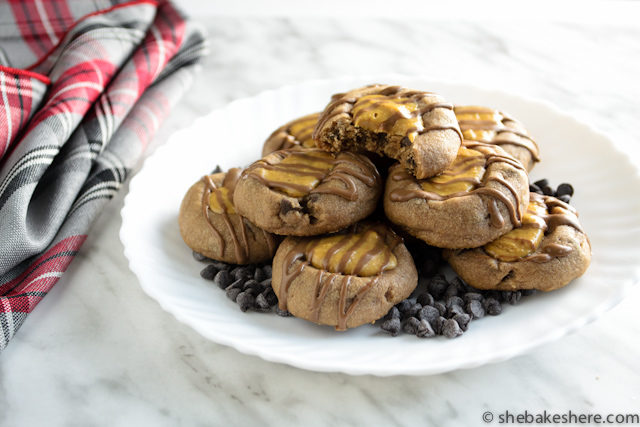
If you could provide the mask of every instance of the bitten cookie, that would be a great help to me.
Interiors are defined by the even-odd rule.
[[[411,90],[397,86],[381,85],[371,85],[342,94],[336,94],[321,115],[314,131],[313,137],[318,147],[332,152],[347,151],[370,151],[396,159],[413,175],[420,179],[436,175],[446,169],[454,159],[461,142],[462,136],[453,109],[453,105],[446,102],[441,96],[428,92]]]
[[[471,248],[481,246],[504,234],[520,224],[529,199],[528,176],[523,166],[498,146],[477,142],[465,142],[452,165],[439,176],[424,180],[416,180],[398,163],[390,169],[386,184],[384,199],[384,209],[387,216],[392,222],[401,226],[407,232],[431,245],[444,248]]]
[[[270,259],[274,254],[279,238],[259,228],[237,213],[233,201],[233,193],[242,169],[232,168],[226,173],[218,173],[205,176],[190,187],[183,199],[180,208],[178,221],[181,235],[184,241],[191,249],[212,259],[234,264],[244,264],[261,262]]]
[[[504,112],[481,106],[455,106],[454,111],[465,140],[483,142],[500,146],[509,154],[522,163],[529,172],[540,159],[538,146],[521,123],[511,116]]]
[[[312,138],[313,130],[321,113],[316,113],[304,116],[287,123],[274,131],[264,143],[262,153],[263,157],[271,153],[282,149],[299,148],[315,148],[316,146]]]
[[[445,251],[444,256],[459,276],[472,286],[481,289],[506,290],[537,289],[543,291],[551,291],[564,286],[584,273],[590,264],[591,256],[591,249],[589,241],[578,222],[577,213],[572,207],[553,197],[532,193],[528,209],[523,219],[522,225],[481,248],[453,251]]]
[[[318,149],[296,150],[290,149],[275,152],[254,163],[244,171],[237,185],[234,195],[234,202],[239,213],[260,227],[273,233],[285,235],[308,236],[338,231],[366,217],[374,211],[382,190],[382,184],[378,171],[370,160],[363,155],[346,152],[334,154]]]
[[[382,317],[396,304],[409,296],[417,285],[418,276],[412,257],[398,236],[389,228],[381,224],[369,224],[355,226],[347,232],[328,236],[299,238],[289,237],[284,240],[274,257],[272,285],[281,309],[287,310],[295,316],[320,324],[334,326],[338,331],[372,322]]]

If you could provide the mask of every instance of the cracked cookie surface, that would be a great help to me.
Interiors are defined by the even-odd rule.
[[[243,173],[236,187],[234,202],[239,212],[260,227],[273,233],[284,235],[309,236],[338,231],[366,217],[374,211],[382,190],[382,183],[379,173],[373,164],[366,156],[348,152],[334,154],[318,149],[299,150],[291,149],[277,151],[252,164]]]

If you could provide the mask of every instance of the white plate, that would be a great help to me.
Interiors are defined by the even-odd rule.
[[[137,275],[144,290],[166,310],[211,340],[266,359],[312,370],[378,375],[413,374],[432,374],[504,360],[561,337],[593,320],[620,301],[627,290],[640,276],[640,178],[638,172],[607,138],[547,104],[506,93],[458,84],[435,82],[420,77],[378,76],[374,78],[349,78],[309,82],[265,92],[251,98],[238,100],[199,119],[191,126],[175,133],[170,140],[146,161],[143,168],[133,179],[122,212],[123,222],[120,235],[132,271]],[[288,120],[323,109],[331,94],[372,82],[384,82],[437,92],[453,103],[489,105],[504,109],[522,120],[540,144],[543,160],[534,170],[532,179],[547,177],[552,183],[571,182],[577,190],[572,203],[578,208],[583,226],[590,236],[593,249],[592,265],[584,276],[561,290],[529,298],[519,306],[507,306],[502,315],[474,321],[467,333],[456,339],[418,339],[413,336],[390,337],[375,327],[367,325],[342,333],[297,319],[256,313],[243,313],[226,297],[224,292],[198,276],[203,265],[195,261],[180,237],[177,222],[178,207],[188,187],[218,164],[225,168],[246,165],[259,157],[262,144],[271,131]]]

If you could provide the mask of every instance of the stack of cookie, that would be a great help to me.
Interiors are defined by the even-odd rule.
[[[419,277],[403,238],[416,238],[444,250],[444,255],[454,270],[469,284],[480,289],[511,290],[525,289],[554,290],[583,274],[590,262],[590,246],[573,208],[555,197],[529,193],[528,171],[539,161],[538,147],[520,122],[507,114],[484,107],[454,106],[437,94],[385,85],[373,85],[333,96],[323,112],[302,117],[277,129],[264,144],[262,158],[243,170],[235,169],[206,176],[190,188],[181,205],[179,221],[182,237],[193,250],[213,259],[235,264],[263,262],[273,258],[272,284],[280,309],[289,311],[295,316],[342,330],[377,320],[414,291]]]

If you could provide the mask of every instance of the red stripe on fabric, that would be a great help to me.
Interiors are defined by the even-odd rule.
[[[43,296],[33,295],[27,295],[16,298],[8,298],[0,297],[0,313],[14,313],[18,312],[25,313],[30,313],[37,304],[42,300]]]
[[[43,63],[64,41],[67,35],[81,22],[91,17],[111,12],[118,9],[143,4],[150,4],[157,7],[159,2],[155,0],[134,0],[127,3],[118,4],[103,10],[96,11],[83,16],[67,29],[61,37],[59,42],[44,54],[38,61],[27,68],[29,70],[33,70]],[[14,2],[19,2],[19,0],[10,0]]]
[[[23,69],[14,68],[0,65],[0,71],[4,71],[4,72],[37,79],[48,85],[51,83],[50,79],[46,76],[42,74],[35,72]]]
[[[0,285],[0,295],[7,296],[17,293],[14,289],[19,283],[21,290],[31,280],[36,277],[47,272],[64,272],[74,257],[72,256],[63,256],[58,258],[54,258],[49,261],[44,261],[58,254],[70,251],[77,251],[87,238],[87,235],[77,235],[66,238],[55,245],[36,260],[18,276],[10,281]]]
[[[60,113],[72,112],[79,115],[84,116],[92,104],[104,89],[105,85],[111,78],[116,70],[113,63],[103,60],[96,59],[80,63],[68,69],[59,77],[57,82],[51,87],[47,102],[36,114],[31,121],[29,126],[30,130],[47,118]],[[69,78],[64,77],[74,74],[79,75]],[[75,87],[72,85],[80,85]]]
[[[23,39],[34,53],[38,57],[47,51],[48,45],[40,39],[40,34],[37,28],[41,27],[41,23],[37,19],[37,13],[33,17],[33,7],[27,1],[17,0],[9,0],[10,5],[14,16],[14,20],[19,29]]]
[[[7,73],[0,69],[0,76],[2,77],[4,89],[0,87],[1,92],[0,97],[0,159],[2,159],[5,153],[15,140],[22,129],[31,112],[32,100],[32,79],[29,77]]]
[[[52,28],[59,41],[74,21],[73,16],[68,6],[67,0],[48,0],[43,3]]]

